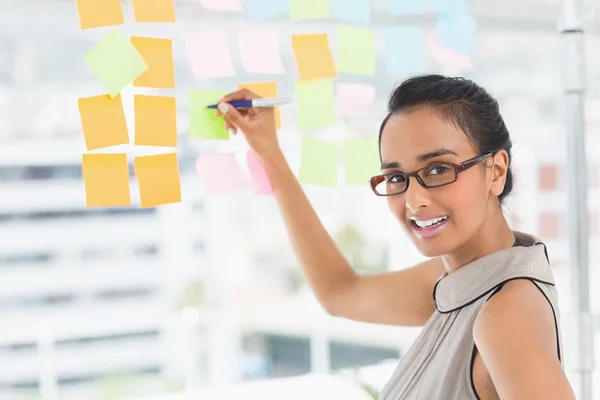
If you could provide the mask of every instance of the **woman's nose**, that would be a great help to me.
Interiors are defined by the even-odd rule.
[[[420,208],[428,206],[430,202],[429,198],[429,194],[428,190],[419,183],[415,177],[410,177],[408,187],[405,193],[405,202],[406,206],[410,211],[415,212]]]

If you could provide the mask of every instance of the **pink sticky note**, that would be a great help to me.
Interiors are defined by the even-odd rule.
[[[213,154],[198,157],[196,161],[196,169],[198,174],[204,183],[209,193],[228,193],[249,188],[251,184],[250,182],[236,161],[234,153],[224,153],[220,154]]]
[[[205,8],[210,10],[232,12],[245,12],[244,8],[239,0],[199,0],[201,5]]]
[[[376,93],[375,87],[367,84],[349,83],[338,83],[336,86],[336,102],[337,112],[339,116],[355,116],[367,111],[374,101]]]
[[[229,51],[229,47],[227,37],[227,32],[222,29],[208,29],[204,30],[200,30],[190,33],[187,38],[187,48],[192,70],[196,78],[201,79],[206,79],[235,76],[235,72]]]
[[[273,193],[273,189],[269,178],[257,155],[252,149],[247,152],[247,161],[249,170],[251,177],[252,185],[254,193],[258,195],[267,195]]]
[[[238,32],[238,46],[243,66],[246,72],[251,73],[263,73],[267,74],[272,73],[285,73],[280,54],[278,36],[276,31],[267,29],[253,29]]]
[[[436,38],[436,32],[430,32],[427,36],[428,46],[435,61],[439,64],[445,66],[459,67],[464,69],[473,70],[474,68],[471,60],[468,56],[458,53],[439,44]]]

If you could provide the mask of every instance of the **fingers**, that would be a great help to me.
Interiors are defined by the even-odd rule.
[[[242,114],[237,110],[229,104],[221,101],[218,105],[218,109],[224,117],[226,121],[226,126],[231,126],[234,131],[240,130],[244,131],[246,127],[247,122]]]
[[[231,93],[225,96],[221,99],[220,98],[219,102],[229,102],[237,100],[248,100],[260,98],[260,96],[259,96],[253,92],[247,89],[241,89],[239,90]]]

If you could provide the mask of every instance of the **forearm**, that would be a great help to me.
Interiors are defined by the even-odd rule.
[[[329,300],[343,287],[357,277],[354,271],[337,247],[332,238],[323,225],[291,169],[282,153],[279,151],[268,157],[263,157],[263,163],[271,181],[276,199],[294,250],[299,260],[305,275],[309,283],[322,305],[331,312]]]

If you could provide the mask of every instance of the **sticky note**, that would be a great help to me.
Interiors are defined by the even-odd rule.
[[[423,37],[421,28],[417,26],[399,26],[387,28],[383,30],[384,40],[386,48],[386,66],[388,74],[406,74],[421,73],[425,71],[423,48]]]
[[[396,16],[410,15],[414,15],[423,14],[429,12],[429,8],[427,2],[423,0],[388,0],[388,7],[391,15]]]
[[[427,36],[427,41],[430,52],[435,62],[443,66],[456,67],[469,70],[473,70],[474,68],[473,64],[469,56],[458,53],[439,44],[437,41],[435,32],[430,32]]]
[[[193,73],[196,78],[201,79],[208,79],[234,76],[235,72],[229,50],[229,45],[227,35],[227,31],[223,29],[206,29],[193,32],[187,37],[187,47]]]
[[[134,102],[135,124],[135,145],[160,146],[177,147],[176,102],[176,97],[142,95],[134,95]]]
[[[134,162],[135,173],[138,181],[141,203],[141,208],[149,208],[167,204],[181,202],[181,188],[179,167],[176,153],[163,154],[135,157]]]
[[[338,83],[336,86],[336,95],[335,99],[337,115],[342,117],[355,116],[365,113],[372,105],[375,99],[376,91],[374,86],[368,84],[352,83]]]
[[[85,187],[86,197],[86,207],[108,207],[127,206],[131,205],[130,191],[129,186],[129,172],[127,158],[126,154],[110,153],[112,154],[83,154],[82,161],[82,170]]]
[[[291,40],[300,81],[333,78],[337,75],[335,64],[329,43],[327,34],[303,34],[299,35],[292,35]]]
[[[279,40],[277,31],[268,29],[254,29],[250,30],[244,30],[238,31],[238,51],[245,71],[249,73],[272,74],[281,74],[285,73],[281,58],[279,47]]]
[[[337,57],[337,63],[338,71],[347,73],[371,76],[375,74],[376,67],[375,56],[375,38],[374,31],[368,28],[356,27],[342,25],[337,27],[337,46],[338,50]]]
[[[88,29],[106,26],[120,25],[124,23],[123,11],[122,10],[121,0],[77,0],[77,7],[81,29]]]
[[[201,6],[209,10],[229,12],[243,12],[244,8],[239,0],[199,0]]]
[[[132,45],[138,50],[148,65],[149,68],[139,77],[133,83],[133,87],[145,87],[169,89],[175,88],[174,59],[173,61],[172,39],[153,38],[133,36],[131,40]]]
[[[189,99],[188,101],[190,118],[189,133],[189,138],[206,139],[229,140],[229,131],[224,127],[225,122],[224,117],[215,117],[216,109],[206,109],[207,105],[215,104],[219,99],[227,94],[227,91],[209,90],[191,89],[189,92]]]
[[[175,9],[174,0],[133,0],[134,16],[136,22],[166,22],[168,23],[175,22]]]
[[[298,122],[301,127],[312,128],[326,126],[330,126],[335,124],[335,108],[333,83],[329,81],[315,81],[311,82],[297,82],[295,86],[295,91],[298,110]]]
[[[333,19],[349,22],[367,24],[371,22],[371,0],[331,0],[331,13]]]
[[[258,195],[267,195],[273,193],[273,188],[271,182],[265,169],[262,164],[258,155],[254,151],[250,149],[247,153],[247,163],[249,170],[251,178],[251,182],[254,193]]]
[[[277,82],[273,81],[274,82],[260,82],[239,84],[237,88],[238,90],[244,88],[249,90],[263,98],[273,98],[278,96],[278,89]],[[275,123],[276,129],[280,129],[281,125],[280,109],[279,106],[274,107],[274,111]]]
[[[107,95],[96,96],[83,98],[78,98],[78,104],[86,147],[87,150],[92,150],[129,143],[129,138],[121,96],[119,95],[113,98]]]
[[[89,67],[105,86],[110,96],[114,97],[124,88],[145,72],[149,67],[142,56],[137,50],[121,32],[120,30],[115,29],[99,42],[89,51],[84,56],[85,60]]]
[[[474,18],[467,13],[451,12],[444,12],[438,14],[436,26],[436,34],[439,44],[460,54],[471,56],[475,51],[476,32],[476,22]]]
[[[290,19],[293,20],[321,19],[330,18],[330,7],[329,0],[289,0],[290,4]]]
[[[290,13],[290,6],[288,0],[244,0],[244,7],[252,19],[259,20],[264,20]]]
[[[211,154],[198,157],[196,161],[196,169],[199,176],[203,182],[208,193],[217,194],[229,193],[245,189],[250,187],[251,183],[241,169],[236,160],[234,153],[223,153],[219,154]]]
[[[370,178],[378,174],[380,167],[380,160],[379,156],[378,143],[377,139],[356,139],[344,141],[342,148],[345,174],[345,181],[347,185],[368,185]]]
[[[338,144],[310,136],[303,136],[302,141],[301,162],[298,181],[321,186],[336,186],[337,182],[338,166]]]

